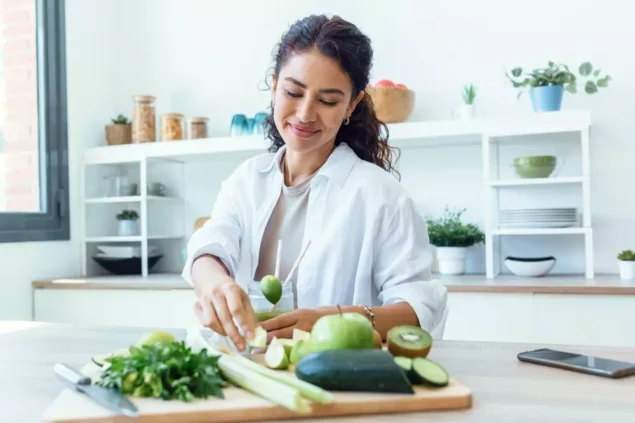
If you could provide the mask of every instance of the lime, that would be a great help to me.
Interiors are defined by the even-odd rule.
[[[154,331],[144,334],[137,342],[137,346],[148,345],[152,345],[163,342],[167,343],[172,342],[176,342],[177,340],[175,336],[170,333],[163,331]]]
[[[282,285],[279,279],[272,275],[268,275],[263,277],[260,283],[260,287],[263,294],[266,299],[272,304],[277,304],[280,299],[282,295]]]

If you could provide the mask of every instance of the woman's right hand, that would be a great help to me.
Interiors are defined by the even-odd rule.
[[[248,295],[229,275],[225,275],[197,292],[197,300],[194,305],[194,311],[202,325],[209,328],[221,335],[229,337],[240,352],[245,350],[245,339],[240,335],[238,327],[242,329],[246,339],[252,339],[256,326],[255,315]]]

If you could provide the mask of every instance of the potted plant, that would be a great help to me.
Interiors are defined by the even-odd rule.
[[[475,110],[474,103],[476,94],[475,92],[475,88],[473,84],[463,86],[463,100],[464,104],[457,108],[457,117],[461,119],[467,119],[475,117]]]
[[[512,83],[513,87],[519,89],[518,99],[528,87],[534,112],[560,111],[565,90],[572,94],[576,94],[578,90],[578,85],[582,86],[587,94],[594,94],[601,88],[606,88],[612,78],[608,75],[600,77],[601,69],[595,69],[590,62],[583,62],[578,69],[580,79],[585,78],[586,82],[580,81],[567,65],[559,64],[549,61],[547,68],[537,68],[530,72],[524,73],[522,67],[517,67],[505,74]]]
[[[635,252],[631,250],[623,250],[617,255],[620,274],[621,280],[635,280]]]
[[[106,135],[106,140],[108,145],[114,145],[127,144],[131,143],[132,139],[132,124],[129,122],[127,117],[121,114],[119,114],[116,118],[112,119],[111,118],[112,124],[106,125],[105,129]]]
[[[446,206],[444,216],[435,220],[429,219],[427,220],[430,243],[436,247],[438,268],[439,273],[446,275],[459,275],[465,273],[465,267],[468,248],[484,241],[484,234],[476,225],[463,223],[461,218],[466,209],[456,211],[452,211]]]
[[[138,213],[134,210],[124,210],[116,215],[118,222],[118,232],[119,236],[133,236],[139,234],[139,228],[137,220],[139,219]]]

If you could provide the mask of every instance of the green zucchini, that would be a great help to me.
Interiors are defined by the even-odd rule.
[[[392,355],[387,351],[371,348],[373,349],[350,349],[328,350],[310,353],[299,361],[295,369],[296,376],[301,380],[318,386],[326,390],[341,391],[376,392],[413,394],[414,390],[405,373],[395,362]]]
[[[449,374],[440,364],[427,358],[419,357],[412,360],[412,370],[422,379],[423,383],[435,386],[446,386],[449,382]]]

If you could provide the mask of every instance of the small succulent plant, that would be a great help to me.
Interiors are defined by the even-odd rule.
[[[119,114],[116,118],[112,119],[113,124],[117,124],[124,125],[129,123],[128,118],[125,116],[121,114]]]
[[[139,217],[138,213],[134,210],[123,210],[123,211],[115,216],[119,220],[137,220]]]
[[[619,253],[617,258],[621,261],[635,261],[635,253],[634,251],[629,249],[630,250],[624,250]]]
[[[465,104],[469,105],[473,105],[474,103],[475,98],[476,94],[474,84],[464,85],[463,96],[463,97]]]

